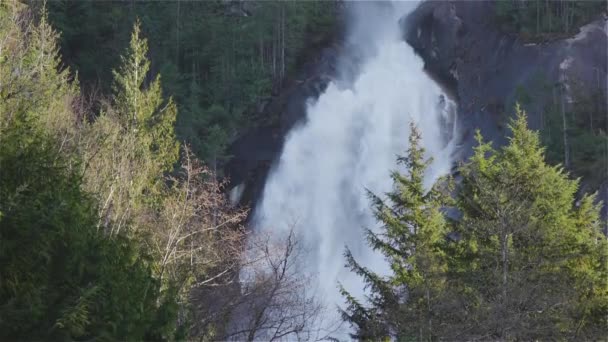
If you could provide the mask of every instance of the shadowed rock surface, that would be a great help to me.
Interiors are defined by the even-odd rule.
[[[567,99],[572,100],[572,88],[584,93],[599,92],[606,95],[607,77],[608,25],[605,17],[598,14],[598,19],[582,27],[573,37],[535,44],[525,43],[516,36],[499,31],[494,14],[495,3],[488,1],[426,1],[402,21],[404,38],[425,61],[425,67],[430,76],[437,80],[458,103],[458,115],[461,140],[456,159],[463,160],[471,154],[475,129],[480,129],[485,138],[494,142],[496,146],[506,142],[506,122],[511,113],[518,89],[535,89],[539,78],[559,91],[565,90]],[[246,132],[231,145],[230,153],[233,157],[226,169],[232,186],[245,184],[240,203],[254,205],[262,192],[268,172],[280,154],[284,140],[291,128],[306,118],[306,104],[309,99],[317,99],[329,82],[341,73],[337,68],[338,60],[346,55],[342,33],[334,33],[325,46],[312,53],[297,75],[279,94],[258,107],[260,116],[278,118],[274,123]],[[528,112],[530,128],[540,129],[543,105],[552,100],[555,95],[537,94],[533,103],[523,107]],[[608,185],[601,185],[600,199],[608,203]],[[356,67],[356,57],[351,55],[352,66]]]
[[[325,46],[310,55],[310,60],[303,64],[298,73],[275,97],[261,101],[254,115],[265,118],[275,118],[271,123],[251,129],[239,137],[229,148],[229,153],[232,157],[226,166],[226,172],[230,180],[230,187],[244,185],[244,190],[240,198],[239,203],[254,206],[262,192],[268,172],[273,164],[280,155],[285,137],[292,128],[306,119],[306,105],[308,101],[316,99],[325,89],[330,81],[338,75],[337,63],[342,47],[342,42],[338,38],[334,38]],[[332,37],[339,37],[339,33],[334,33]]]
[[[525,44],[517,36],[506,34],[498,29],[494,8],[496,2],[486,1],[429,1],[421,4],[418,8],[402,21],[405,39],[425,61],[425,67],[430,74],[450,89],[459,103],[459,115],[463,136],[463,158],[470,154],[475,129],[479,128],[486,139],[502,145],[505,141],[506,120],[513,111],[512,107],[517,89],[534,89],[536,82],[540,76],[546,84],[556,86],[561,82],[566,83],[567,90],[575,87],[582,92],[599,91],[606,94],[607,60],[607,25],[604,17],[582,27],[576,35],[570,38],[535,44]],[[536,98],[533,105],[525,108],[528,113],[530,128],[540,129],[541,121],[540,107],[550,98]]]
[[[606,14],[599,13],[596,20],[581,27],[572,37],[533,44],[524,42],[515,35],[506,34],[498,29],[494,8],[497,3],[490,1],[426,1],[402,21],[405,39],[425,61],[425,67],[431,75],[449,89],[459,104],[458,115],[462,138],[460,158],[464,159],[471,155],[475,130],[479,129],[486,140],[492,140],[496,147],[506,142],[506,123],[512,111],[518,89],[537,89],[539,78],[552,89],[547,92],[534,92],[532,103],[522,105],[528,114],[529,125],[533,129],[541,129],[543,120],[543,107],[559,96],[564,96],[566,109],[571,106],[577,94],[599,93],[607,105],[608,25]],[[588,192],[598,191],[598,199],[608,204],[608,179],[596,189],[592,189],[583,182],[581,191]],[[602,208],[602,217],[606,218],[607,206]],[[608,226],[604,224],[607,234]]]

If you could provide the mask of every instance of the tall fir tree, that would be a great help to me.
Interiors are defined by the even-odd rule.
[[[458,289],[462,298],[459,310],[461,321],[455,328],[452,336],[465,339],[531,340],[560,339],[595,340],[601,337],[606,325],[607,292],[606,283],[606,238],[601,234],[598,217],[599,205],[594,204],[594,196],[585,195],[575,204],[579,181],[569,179],[560,166],[546,165],[544,158],[544,149],[540,146],[538,134],[528,129],[525,115],[518,106],[516,110],[517,117],[510,124],[512,136],[508,145],[496,151],[478,135],[479,144],[470,160],[460,168],[462,179],[457,202],[463,216],[457,226],[462,239],[453,250],[450,267],[453,287]]]
[[[179,145],[175,137],[173,125],[176,119],[177,109],[172,99],[164,101],[159,75],[147,83],[150,64],[146,57],[147,43],[141,35],[138,21],[134,27],[129,48],[118,70],[113,73],[115,78],[113,100],[89,128],[87,145],[84,149],[87,171],[87,183],[89,190],[100,195],[100,200],[103,205],[101,214],[104,222],[117,221],[117,230],[133,219],[142,208],[151,203],[156,203],[163,186],[163,173],[171,171],[178,158]]]
[[[57,47],[58,33],[49,25],[45,7],[40,14],[38,22],[28,19],[25,13],[30,13],[26,5],[13,0],[0,3],[0,34],[3,38],[0,44],[0,113],[4,126],[21,116],[53,135],[54,139],[48,140],[66,151],[77,144],[78,137],[76,128],[78,124],[72,106],[78,95],[78,82],[70,82],[70,71],[61,65]],[[4,127],[0,126],[0,136]]]
[[[448,203],[448,197],[436,187],[427,190],[424,186],[424,174],[431,160],[425,160],[424,150],[420,145],[421,135],[412,123],[407,156],[397,158],[398,162],[405,166],[406,173],[392,172],[391,177],[394,183],[394,190],[387,194],[387,201],[370,193],[374,206],[375,215],[382,226],[378,233],[367,229],[367,238],[371,247],[384,255],[389,263],[392,272],[388,277],[383,277],[360,265],[353,257],[349,250],[346,251],[347,266],[362,277],[371,292],[368,298],[369,306],[359,301],[342,288],[348,306],[342,316],[355,327],[356,331],[353,337],[366,340],[375,340],[394,337],[398,340],[434,340],[443,326],[442,318],[441,301],[445,288],[446,258],[442,248],[447,232],[447,225],[440,208]]]
[[[151,82],[146,82],[150,68],[150,62],[147,58],[148,48],[147,40],[141,37],[140,21],[136,21],[133,30],[128,51],[121,59],[121,65],[118,70],[113,71],[114,79],[113,89],[114,93],[114,108],[118,113],[118,117],[124,129],[136,132],[139,144],[150,153],[154,167],[158,172],[169,171],[177,160],[178,155],[178,145],[175,138],[173,127],[177,114],[177,108],[171,97],[166,102],[163,98],[161,84],[159,75],[153,78]]]
[[[0,3],[0,33],[4,37],[0,42],[0,263],[0,339],[9,341],[26,340],[134,340],[170,338],[175,320],[175,300],[169,296],[160,297],[160,287],[150,268],[150,256],[132,240],[122,235],[109,239],[97,229],[97,203],[93,197],[82,190],[78,156],[71,148],[75,118],[67,103],[76,92],[77,85],[69,83],[68,70],[58,71],[59,59],[55,47],[57,34],[48,26],[44,11],[38,23],[34,23],[27,7],[15,1]]]

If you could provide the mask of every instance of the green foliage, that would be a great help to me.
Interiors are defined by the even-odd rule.
[[[132,35],[130,45],[126,55],[122,59],[122,63],[118,71],[113,71],[114,79],[114,108],[117,112],[121,125],[126,132],[136,131],[138,146],[149,151],[148,160],[156,164],[153,173],[158,174],[164,171],[169,171],[177,160],[178,147],[173,131],[173,126],[177,113],[177,109],[171,98],[165,104],[163,100],[159,74],[144,90],[146,77],[148,75],[150,63],[146,57],[148,49],[146,39],[140,37],[140,23],[136,22]]]
[[[607,10],[606,2],[601,0],[579,1],[571,1],[565,0],[553,1],[531,0],[498,0],[495,5],[495,10],[496,16],[503,29],[509,31],[517,33],[525,40],[542,40],[554,37],[558,37],[575,33],[579,27],[595,19],[599,18],[599,15]]]
[[[332,31],[335,1],[213,1],[129,2],[98,1],[90,2],[54,1],[49,3],[50,19],[62,33],[62,50],[67,62],[79,72],[82,82],[88,87],[98,83],[104,91],[110,88],[112,77],[108,72],[120,62],[116,56],[128,45],[130,30],[136,17],[141,19],[141,26],[150,42],[151,71],[162,74],[164,90],[175,97],[180,109],[176,131],[180,139],[192,144],[194,153],[209,163],[221,162],[226,157],[224,151],[239,130],[258,124],[252,116],[244,114],[255,108],[260,98],[266,98],[281,87],[297,65],[306,48],[320,43]],[[223,114],[218,119],[214,108],[222,108]]]
[[[148,47],[137,21],[127,50],[113,74],[112,94],[106,99],[101,95],[90,103],[79,93],[78,84],[71,81],[68,69],[62,69],[56,47],[58,35],[49,27],[44,6],[38,24],[26,6],[16,1],[0,3],[0,160],[0,299],[0,340],[167,340],[191,338],[216,338],[224,333],[229,314],[243,298],[234,284],[241,262],[245,233],[241,225],[248,211],[232,206],[225,195],[224,183],[216,178],[216,173],[196,160],[185,145],[180,159],[174,129],[178,109],[172,99],[164,100],[159,76],[151,77],[154,67],[147,57]],[[209,134],[211,141],[200,141],[199,148],[216,160],[223,158],[223,150],[230,137],[224,127],[236,127],[227,105],[213,102],[203,106],[204,89],[193,79],[186,114],[198,125],[192,132]],[[171,87],[179,87],[181,78],[174,64],[167,63],[163,69]],[[216,294],[226,295],[228,308],[217,308]],[[94,114],[90,108],[96,106],[101,111]],[[180,161],[181,170],[174,169]]]
[[[190,292],[211,278],[220,283],[231,276],[238,261],[239,225],[246,213],[230,206],[223,193],[222,184],[215,177],[215,173],[200,165],[190,153],[187,145],[183,146],[181,160],[178,154],[179,145],[173,131],[177,109],[172,99],[165,101],[162,95],[160,77],[150,78],[147,41],[142,37],[138,21],[134,28],[129,48],[123,57],[121,67],[114,73],[115,79],[111,101],[105,104],[99,116],[82,130],[84,137],[81,152],[87,162],[83,169],[86,189],[95,195],[100,204],[98,228],[111,236],[127,235],[138,240],[141,250],[150,255],[149,266],[160,290],[171,300],[178,299],[178,306],[169,300],[169,312],[165,314],[167,320],[180,313],[180,326],[162,330],[171,331],[177,327],[176,334],[185,335],[190,325],[182,318],[191,316]],[[223,108],[212,105],[207,115],[222,123],[227,114]],[[223,131],[219,130],[217,145],[215,153],[220,154]],[[182,163],[182,170],[175,169],[178,162]],[[189,103],[195,111],[197,103]],[[215,148],[210,143],[205,148]]]
[[[161,297],[158,283],[152,276],[149,257],[139,250],[134,242],[122,236],[109,239],[96,229],[98,219],[96,204],[92,197],[82,192],[79,176],[69,171],[63,156],[59,155],[50,142],[22,122],[12,127],[2,138],[0,153],[0,210],[3,214],[0,220],[0,261],[3,265],[0,276],[0,337],[7,339],[89,339],[94,337],[109,339],[138,339],[163,337],[176,318],[164,312],[171,307],[170,296],[166,300],[166,305],[159,307],[157,302]]]
[[[377,219],[383,224],[380,232],[366,231],[370,246],[384,255],[389,263],[392,273],[388,278],[384,278],[359,265],[347,249],[346,255],[348,267],[363,278],[372,294],[368,299],[372,307],[365,307],[342,288],[349,308],[342,315],[357,328],[355,338],[375,340],[395,335],[397,339],[433,340],[437,337],[443,324],[440,298],[445,289],[446,258],[443,247],[447,230],[446,222],[440,210],[442,206],[447,203],[447,199],[436,187],[427,191],[423,185],[424,173],[430,161],[424,159],[424,149],[420,147],[420,133],[412,124],[407,157],[399,157],[398,161],[405,166],[407,173],[392,172],[395,190],[387,195],[387,201],[371,194]],[[404,297],[407,292],[407,305]]]
[[[513,135],[508,146],[497,151],[481,141],[470,161],[460,169],[463,179],[457,203],[464,216],[456,227],[462,238],[453,254],[451,267],[454,286],[458,288],[467,303],[463,309],[468,312],[459,329],[467,339],[488,336],[499,339],[595,339],[600,338],[606,312],[606,270],[605,266],[606,238],[601,235],[599,224],[599,206],[593,204],[594,196],[584,196],[579,206],[573,205],[579,182],[568,179],[562,168],[546,165],[538,134],[528,130],[524,113],[517,107],[517,118],[509,125]]]
[[[547,160],[553,164],[563,163],[566,149],[570,155],[569,170],[575,177],[580,177],[593,188],[597,188],[603,180],[603,176],[608,172],[607,158],[608,148],[608,138],[604,129],[607,123],[606,116],[605,95],[601,96],[600,92],[589,95],[577,93],[574,96],[576,101],[564,107],[559,104],[552,103],[544,107],[544,125],[541,136],[544,143],[547,147]],[[567,137],[568,146],[565,146],[564,133]]]
[[[459,167],[460,181],[455,204],[462,216],[453,225],[455,239],[447,239],[448,227],[439,209],[443,205],[433,190],[427,193],[421,186],[425,168],[419,149],[409,147],[408,176],[393,175],[397,190],[388,196],[394,206],[388,206],[376,199],[376,211],[383,227],[380,233],[368,233],[371,246],[385,255],[392,268],[392,274],[387,278],[383,278],[356,263],[348,251],[346,255],[348,266],[365,280],[371,293],[365,304],[342,290],[348,305],[344,317],[356,327],[358,338],[373,340],[390,337],[399,340],[439,340],[444,339],[475,340],[598,340],[604,338],[608,308],[608,246],[606,238],[601,232],[599,216],[600,204],[595,204],[595,195],[585,195],[575,203],[578,181],[569,179],[563,168],[547,165],[539,134],[528,129],[526,115],[517,107],[517,116],[509,125],[512,135],[508,145],[497,151],[478,134],[478,145],[469,161]]]
[[[56,44],[57,34],[49,25],[44,11],[38,23],[31,22],[22,16],[23,5],[16,2],[2,2],[0,6],[0,36],[4,37],[0,45],[0,113],[2,120],[0,124],[0,137],[8,125],[19,118],[46,129],[56,138],[58,146],[65,150],[76,144],[75,130],[77,123],[71,106],[78,94],[78,84],[69,82],[69,70],[60,68],[60,61]]]
[[[70,146],[78,138],[76,120],[69,103],[77,93],[77,85],[69,82],[67,70],[58,71],[59,60],[54,47],[56,35],[47,24],[44,12],[38,24],[29,23],[26,9],[17,2],[3,2],[0,6],[0,26],[4,39],[0,48],[0,97],[0,247],[0,337],[4,340],[70,340],[77,339],[134,340],[170,338],[175,320],[174,297],[161,293],[159,283],[152,275],[150,256],[140,250],[136,242],[121,235],[109,240],[98,228],[97,201],[83,190],[78,157]]]
[[[542,144],[546,147],[545,155],[547,162],[554,165],[561,163],[572,176],[582,178],[585,189],[597,189],[604,180],[604,176],[608,171],[608,141],[606,135],[605,128],[608,123],[605,113],[607,109],[606,94],[601,93],[599,83],[596,91],[588,84],[582,87],[577,80],[572,80],[568,86],[568,95],[564,90],[564,84],[550,84],[544,76],[539,74],[533,77],[528,87],[517,87],[512,104],[519,103],[530,113],[534,113]],[[569,157],[566,161],[566,151]]]
[[[129,49],[123,58],[119,70],[114,72],[115,79],[113,101],[87,129],[85,136],[86,146],[83,150],[84,157],[87,161],[86,184],[90,191],[99,195],[99,201],[104,204],[101,215],[105,216],[106,220],[118,222],[118,230],[125,223],[133,223],[132,218],[139,215],[147,203],[158,203],[163,184],[163,173],[171,171],[178,158],[178,146],[173,127],[178,110],[171,98],[166,102],[162,96],[160,77],[156,77],[150,84],[146,85],[150,62],[146,59],[147,43],[140,35],[139,24],[135,24]]]

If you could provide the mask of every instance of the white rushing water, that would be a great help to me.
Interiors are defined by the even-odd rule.
[[[404,153],[408,146],[409,122],[414,121],[421,130],[427,155],[435,159],[425,179],[429,185],[439,176],[450,171],[452,145],[446,137],[446,130],[452,130],[454,108],[439,86],[423,72],[423,62],[403,40],[398,21],[417,5],[413,2],[377,3],[349,3],[351,23],[347,43],[362,57],[356,75],[344,75],[351,80],[345,87],[343,80],[330,83],[325,91],[316,101],[309,103],[307,111],[307,121],[293,129],[286,138],[282,155],[268,178],[261,202],[255,214],[256,230],[272,230],[272,234],[279,234],[293,227],[305,243],[309,254],[304,262],[310,271],[318,275],[318,292],[331,310],[344,302],[337,290],[338,280],[354,295],[361,296],[363,292],[361,279],[347,270],[343,254],[345,246],[349,247],[358,261],[380,273],[387,272],[388,268],[382,257],[367,246],[362,232],[365,227],[376,229],[378,225],[372,215],[365,188],[381,195],[391,190],[392,183],[388,173],[397,168],[395,155]]]

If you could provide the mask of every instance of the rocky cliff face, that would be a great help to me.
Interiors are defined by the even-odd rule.
[[[512,106],[518,89],[533,89],[538,86],[535,82],[542,78],[544,84],[565,89],[565,96],[571,101],[573,96],[567,92],[575,88],[583,92],[599,91],[606,95],[608,25],[604,17],[581,28],[578,34],[571,38],[536,44],[525,44],[518,37],[499,32],[494,9],[495,1],[428,1],[423,3],[403,21],[405,39],[425,61],[425,66],[429,73],[451,90],[459,104],[459,116],[463,134],[463,156],[469,152],[474,130],[479,128],[487,139],[500,143],[504,142],[506,117],[513,112]],[[548,99],[536,98],[527,110],[531,128],[540,129],[542,119],[541,104]]]
[[[499,31],[494,10],[495,1],[428,1],[423,3],[402,22],[405,39],[425,61],[425,67],[430,75],[447,87],[459,104],[459,120],[462,136],[460,159],[470,155],[475,129],[480,129],[484,137],[498,145],[505,143],[507,119],[512,113],[518,90],[539,88],[539,78],[549,91],[531,93],[532,101],[524,107],[528,114],[530,126],[535,130],[543,127],[543,106],[557,98],[564,99],[566,110],[575,101],[577,95],[599,93],[607,108],[608,24],[605,14],[598,14],[600,18],[580,28],[576,34],[569,38],[534,44],[525,44],[518,37]],[[608,180],[603,181],[598,188],[592,188],[583,180],[581,191],[593,192],[597,190],[601,200],[608,204]],[[604,206],[602,212],[604,218],[608,217],[608,206]],[[608,234],[608,224],[605,228]]]
[[[525,44],[517,38],[499,31],[495,22],[494,3],[489,1],[428,1],[423,3],[402,22],[405,39],[423,59],[428,73],[442,84],[459,104],[459,122],[462,141],[458,158],[465,159],[470,153],[475,129],[479,128],[485,138],[500,144],[505,141],[505,125],[519,88],[534,88],[540,75],[545,83],[566,91],[567,98],[573,100],[568,92],[575,88],[584,91],[606,93],[608,25],[605,18],[593,22],[581,28],[579,33],[570,38],[538,44]],[[243,184],[245,189],[240,199],[241,203],[253,205],[262,192],[266,177],[273,163],[280,154],[284,138],[291,128],[306,118],[306,101],[319,96],[330,80],[338,75],[338,59],[348,54],[341,52],[345,48],[339,34],[334,34],[334,41],[322,49],[311,54],[311,58],[283,91],[260,107],[260,115],[279,117],[276,123],[247,132],[231,146],[230,153],[234,156],[226,170],[233,186]],[[541,104],[551,99],[537,98],[527,110],[532,128],[539,128],[542,120]],[[604,184],[601,196],[608,203],[608,185]]]
[[[290,130],[297,124],[301,124],[306,117],[306,104],[311,99],[316,99],[325,89],[330,81],[338,75],[337,67],[342,43],[337,39],[321,49],[311,53],[310,60],[303,65],[296,76],[290,80],[280,93],[273,97],[262,101],[256,110],[256,117],[269,117],[276,118],[272,123],[255,128],[246,132],[230,146],[229,153],[233,157],[226,167],[226,172],[230,180],[230,188],[238,187],[243,190],[233,191],[234,196],[239,195],[234,200],[242,204],[254,205],[261,194],[268,174],[273,164],[280,155],[284,139]]]

